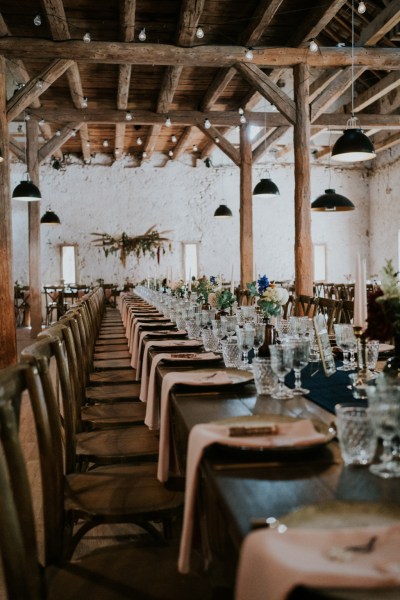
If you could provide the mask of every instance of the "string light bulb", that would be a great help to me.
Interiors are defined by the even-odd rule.
[[[38,27],[41,26],[42,23],[41,16],[39,13],[37,13],[33,21],[34,25]]]
[[[309,43],[309,48],[310,52],[314,53],[318,52],[319,47],[317,43],[313,38]]]
[[[108,147],[109,145],[109,143],[107,139],[106,139],[104,140],[103,141],[103,147]]]
[[[196,144],[194,144],[192,149],[193,151],[194,152],[198,152],[198,148]]]
[[[146,33],[145,28],[142,28],[138,36],[139,40],[142,42],[146,41],[147,36]]]
[[[204,125],[205,129],[210,129],[211,127],[211,123],[207,117],[204,121]]]
[[[239,118],[241,124],[245,124],[247,120],[246,119],[245,115],[243,114],[241,114],[240,116],[240,120]]]
[[[26,121],[29,121],[31,118],[29,113],[26,113],[24,117],[25,122]]]
[[[147,158],[147,153],[145,150],[142,154],[142,158]]]
[[[204,37],[204,31],[201,26],[198,26],[196,30],[196,37],[199,39],[203,39]]]
[[[59,129],[58,128],[55,134],[58,138],[59,137],[61,136],[61,130]]]
[[[215,140],[216,144],[219,144],[220,142],[220,141],[219,137],[216,137]]]
[[[366,11],[366,6],[364,2],[362,0],[358,5],[358,9],[357,9],[359,14],[364,14]]]
[[[91,41],[91,34],[88,32],[86,32],[83,37],[83,42],[86,43],[90,43]]]
[[[165,121],[165,126],[167,127],[171,127],[172,123],[170,118],[168,115]]]
[[[245,55],[246,59],[251,60],[253,60],[254,56],[253,52],[251,48],[249,48],[245,51]]]
[[[137,139],[137,143],[138,145],[142,145],[142,141],[141,137],[138,137]]]
[[[43,126],[45,124],[45,120],[43,119],[44,118],[40,119],[38,123],[40,125],[38,126]]]
[[[174,143],[178,142],[177,141],[177,137],[174,135],[171,136],[171,141]]]
[[[169,150],[168,154],[171,159],[173,156],[173,151],[171,150]]]
[[[76,135],[76,131],[74,128],[71,132],[71,137],[75,137]]]
[[[125,115],[125,120],[128,121],[132,121],[133,117],[131,112],[129,111],[127,111]]]
[[[43,80],[39,79],[36,83],[36,88],[39,89],[43,89],[44,84]]]
[[[81,108],[87,108],[88,106],[88,98],[86,97],[84,97],[81,102]]]

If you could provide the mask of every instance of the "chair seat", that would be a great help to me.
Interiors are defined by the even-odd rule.
[[[140,384],[136,382],[137,383],[101,385],[94,387],[90,387],[86,388],[85,393],[87,402],[92,403],[100,402],[103,403],[112,403],[116,401],[131,401],[135,398],[139,398],[140,392]]]
[[[132,369],[130,356],[128,353],[128,357],[124,358],[114,358],[99,360],[94,360],[94,368],[96,371],[101,370],[112,369],[110,370],[117,369]]]
[[[116,350],[110,350],[103,352],[95,352],[94,357],[95,361],[98,360],[102,361],[104,360],[111,359],[115,359],[130,358],[131,356],[126,346],[122,349]],[[115,348],[117,347],[112,347]]]
[[[112,370],[96,372],[91,374],[89,380],[91,384],[101,384],[124,383],[132,383],[136,381],[136,370],[131,368],[124,370]]]
[[[130,460],[136,460],[141,457],[148,459],[156,459],[158,455],[159,443],[155,433],[151,432],[147,427],[138,425],[136,428],[116,429],[111,429],[89,432],[78,433],[76,436],[76,452],[78,456],[95,463],[126,462]]]
[[[103,427],[115,425],[132,424],[143,424],[146,410],[146,405],[141,402],[122,402],[108,405],[102,404],[82,407],[81,412],[81,417],[82,421],[90,423],[94,427]]]
[[[125,521],[128,515],[138,516],[144,520],[150,520],[155,518],[155,512],[175,511],[183,505],[184,496],[182,492],[168,490],[156,479],[156,465],[113,465],[105,467],[100,467],[86,473],[74,473],[67,476],[67,491],[65,503],[66,510],[72,510],[81,513],[120,517]]]
[[[107,346],[118,345],[123,345],[126,349],[127,345],[127,339],[126,337],[122,339],[121,338],[109,339],[96,340],[95,346],[95,350],[99,350],[101,348],[107,348]]]
[[[47,571],[48,585],[48,593],[47,600],[82,600],[93,597],[97,600],[120,600],[124,598],[134,600],[205,600],[212,600],[212,590],[208,580],[203,574],[180,575],[177,571],[177,549],[153,545],[139,546],[131,543],[100,549],[81,559],[58,569],[53,568]]]

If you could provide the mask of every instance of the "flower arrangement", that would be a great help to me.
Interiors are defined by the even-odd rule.
[[[365,334],[366,337],[372,339],[378,339],[383,342],[387,341],[394,337],[400,338],[400,286],[399,273],[395,271],[392,261],[388,260],[384,268],[382,269],[380,286],[368,294],[367,303],[368,310],[367,327]]]
[[[262,311],[264,317],[278,316],[281,312],[281,307],[287,303],[289,296],[288,291],[284,288],[275,284],[274,281],[270,282],[267,276],[263,275],[258,280],[246,284],[251,296],[257,298],[257,304]]]
[[[230,308],[233,304],[236,298],[235,297],[230,290],[224,288],[220,288],[215,292],[216,300],[216,308],[220,310],[224,310]]]
[[[193,281],[191,286],[192,292],[197,293],[197,302],[203,304],[209,303],[209,296],[211,293],[215,293],[216,287],[216,279],[214,276],[210,276],[210,278],[203,276],[197,280]],[[212,296],[210,300],[214,300]]]
[[[159,264],[161,252],[164,255],[166,251],[165,246],[168,242],[168,248],[171,252],[171,241],[165,235],[168,231],[158,232],[153,225],[142,236],[129,237],[124,231],[119,238],[106,233],[94,233],[90,234],[98,237],[91,242],[95,245],[102,247],[106,257],[110,254],[115,254],[120,252],[120,259],[123,265],[126,266],[126,257],[133,252],[138,260],[141,255],[145,256],[148,252],[152,258],[156,257]]]
[[[183,297],[185,293],[187,290],[187,284],[182,280],[177,280],[179,281],[175,281],[171,282],[169,286],[172,294],[173,295],[177,297]]]

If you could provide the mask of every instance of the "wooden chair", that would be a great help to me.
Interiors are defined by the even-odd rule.
[[[53,445],[55,437],[45,394],[37,370],[27,365],[19,365],[0,370],[0,481],[1,493],[0,530],[0,553],[2,557],[4,577],[8,598],[14,600],[76,600],[86,598],[95,598],[99,600],[120,600],[124,598],[162,598],[166,600],[211,600],[211,588],[204,576],[183,576],[178,574],[176,568],[177,554],[174,548],[153,543],[141,545],[137,542],[121,544],[100,548],[80,559],[68,562],[63,558],[63,540],[65,517],[63,504],[64,478],[55,476],[59,471]],[[49,451],[44,458],[41,453],[44,479],[43,483],[45,546],[45,567],[39,563],[31,492],[23,452],[20,444],[14,406],[26,389],[29,393],[35,411],[40,449]],[[93,496],[104,496],[104,487],[100,481],[90,480],[91,475],[85,474],[87,487],[91,487]],[[138,482],[138,473],[129,483],[136,487],[136,493],[150,496],[150,492]],[[127,484],[126,491],[126,500],[134,500],[134,495]],[[117,486],[109,502],[115,501],[114,493],[122,497],[121,491]],[[102,477],[106,486],[111,483],[110,478]],[[73,494],[75,483],[74,478],[70,478]]]
[[[78,465],[83,469],[91,465],[108,465],[118,463],[153,461],[157,460],[159,443],[155,432],[150,431],[146,426],[138,425],[133,432],[130,427],[84,432],[82,426],[80,415],[80,404],[75,380],[70,374],[67,359],[62,342],[58,339],[48,337],[39,340],[23,350],[21,354],[21,360],[37,367],[41,377],[45,380],[46,386],[50,386],[48,375],[52,362],[56,367],[56,372],[60,382],[63,424],[64,428],[68,471],[75,470]]]
[[[343,300],[338,318],[338,322],[341,323],[353,323],[354,313],[354,301],[352,300]]]
[[[305,295],[299,295],[295,297],[294,306],[293,313],[294,311],[294,316],[304,316],[313,317],[316,309],[317,298],[311,296]]]
[[[316,314],[321,314],[324,316],[328,333],[329,334],[333,334],[333,325],[338,322],[339,317],[342,305],[342,301],[330,298],[319,298],[316,307]]]

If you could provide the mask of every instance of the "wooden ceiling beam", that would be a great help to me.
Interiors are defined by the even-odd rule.
[[[74,132],[76,132],[82,125],[82,123],[70,122],[63,127],[60,131],[60,135],[54,135],[52,139],[48,140],[45,144],[40,147],[38,154],[38,158],[39,162],[42,162],[51,156],[53,156],[54,152],[60,148],[69,138],[74,136]]]
[[[184,0],[182,3],[180,17],[176,37],[177,45],[184,46],[190,46],[192,45],[196,35],[196,30],[200,22],[200,20],[205,4],[205,0]]]
[[[64,122],[107,123],[112,124],[125,122],[125,112],[111,109],[91,109],[81,110],[70,108],[58,109],[30,109],[30,116],[38,120],[45,118],[48,122],[60,123]],[[195,111],[170,111],[169,115],[173,125],[182,126],[193,126],[204,125],[204,121],[207,117],[212,125],[220,127],[234,127],[239,125],[239,116],[237,112],[225,112],[213,111],[206,113]],[[361,113],[359,116],[364,128],[398,128],[400,124],[400,114],[377,114]],[[248,123],[260,127],[265,127],[265,122],[270,127],[286,126],[290,124],[286,118],[278,112],[246,112],[245,116]],[[327,113],[320,115],[312,125],[317,126],[342,128],[346,126],[349,115],[345,113]],[[148,111],[135,111],[133,124],[142,125],[157,125],[161,128],[165,123],[166,115]]]
[[[240,37],[239,42],[244,46],[250,47],[256,45],[263,34],[270,25],[276,13],[282,4],[284,0],[263,0],[258,3],[257,9],[253,15],[249,24]]]
[[[233,146],[215,127],[211,127],[207,129],[202,125],[198,124],[197,126],[200,130],[204,134],[211,140],[215,143],[217,138],[219,140],[218,147],[239,167],[241,163],[241,158],[240,151]]]
[[[290,39],[291,45],[298,46],[300,47],[306,45],[308,41],[317,37],[333,18],[340,10],[346,2],[346,0],[336,0],[329,3],[322,3],[320,7],[315,7],[307,17],[296,30],[296,35]]]
[[[352,84],[353,79],[356,80],[366,69],[363,67],[348,67],[340,72],[338,76],[334,78],[326,88],[323,93],[318,96],[311,105],[311,122],[313,122],[340,98],[343,94]]]
[[[215,148],[218,147],[214,140],[209,139],[208,141],[203,147],[200,154],[200,159],[203,160],[208,157]],[[219,132],[220,136],[225,136],[232,129],[229,127],[227,128],[223,128],[219,129]]]
[[[289,130],[289,126],[283,126],[275,129],[264,141],[259,144],[252,154],[252,160],[253,164],[258,162],[270,147],[279,139]]]
[[[379,81],[379,82],[369,88],[357,96],[354,100],[354,112],[359,112],[379,99],[385,96],[400,86],[400,78],[398,73],[395,71],[390,73]],[[346,112],[351,112],[351,104],[346,105]]]
[[[11,121],[17,117],[22,112],[35,100],[49,88],[53,82],[57,80],[73,63],[73,60],[56,59],[45,69],[40,74],[40,75],[30,80],[23,89],[16,93],[7,103],[7,120]]]
[[[125,42],[134,42],[136,9],[136,0],[120,0],[120,16],[121,38]],[[117,102],[117,108],[121,110],[127,110],[128,106],[132,66],[127,64],[119,64],[118,79]],[[118,123],[115,128],[114,151],[114,156],[116,160],[122,157],[124,152],[126,125],[122,123]]]
[[[374,46],[389,32],[400,22],[400,4],[398,0],[392,0],[388,6],[381,10],[375,19],[367,26],[363,29],[359,38],[356,44],[358,46]]]
[[[81,141],[82,157],[85,163],[89,163],[91,158],[90,145],[90,139],[89,134],[88,127],[87,123],[80,123],[79,128],[79,133]]]
[[[285,116],[292,124],[296,122],[296,111],[294,101],[288,96],[262,71],[256,65],[245,65],[238,63],[235,67],[243,77],[252,84],[255,89],[260,93],[279,110],[281,114]]]
[[[157,65],[191,67],[231,67],[240,62],[245,64],[249,62],[245,56],[246,48],[238,46],[201,46],[185,48],[162,44],[107,42],[93,41],[89,44],[73,40],[56,42],[52,40],[11,37],[0,38],[0,53],[7,58],[31,58],[33,54],[37,60],[52,60],[57,59],[73,60],[91,63],[144,65],[153,66]],[[323,68],[352,66],[352,48],[320,47],[319,53],[310,53],[308,49],[281,47],[255,48],[252,63],[262,68],[283,68],[292,67],[298,64],[306,64],[310,67],[318,67]],[[400,48],[369,48],[361,47],[354,50],[354,65],[379,70],[400,70]]]
[[[397,132],[393,134],[388,136],[387,136],[381,140],[375,143],[374,141],[375,152],[381,152],[388,149],[400,144],[400,133],[398,132]]]
[[[325,70],[320,76],[316,78],[310,86],[310,102],[312,103],[328,86],[340,73],[343,69],[338,72],[337,70]]]
[[[200,105],[200,110],[207,111],[211,109],[216,102],[218,98],[222,93],[225,89],[229,83],[237,73],[237,70],[233,67],[225,69],[219,69],[217,74],[208,88],[204,96]]]
[[[11,135],[9,138],[9,148],[11,152],[15,155],[17,159],[24,163],[26,162],[26,150],[25,145],[22,144],[16,140]]]
[[[186,127],[183,132],[179,139],[177,144],[174,150],[174,158],[175,160],[179,158],[183,155],[186,150],[191,144],[191,139],[196,131],[194,127]]]
[[[293,149],[293,145],[291,144],[287,144],[279,149],[276,153],[275,156],[276,160],[281,158]],[[321,132],[326,131],[326,127],[312,127],[311,129],[310,142],[314,138],[318,136]]]

